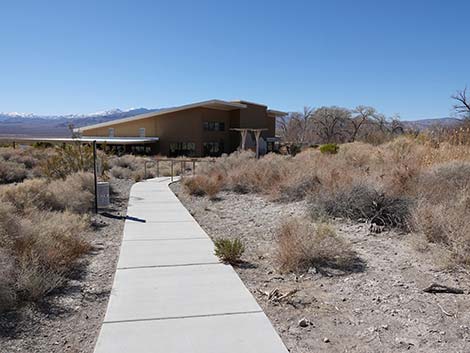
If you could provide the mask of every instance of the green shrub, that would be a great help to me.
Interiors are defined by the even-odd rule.
[[[225,263],[235,264],[240,263],[241,257],[245,250],[245,248],[241,240],[237,239],[219,238],[214,241],[215,247],[215,255],[219,257],[219,259]]]
[[[320,145],[320,149],[321,153],[332,154],[336,154],[339,150],[339,146],[336,144],[325,144],[321,146]]]

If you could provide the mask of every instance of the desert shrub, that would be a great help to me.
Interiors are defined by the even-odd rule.
[[[94,183],[93,174],[89,173],[80,172],[67,176],[65,180],[53,180],[48,183],[46,193],[49,193],[50,197],[46,197],[43,203],[45,208],[58,211],[68,210],[77,213],[82,213],[90,210],[93,204],[94,196]]]
[[[52,210],[59,211],[68,210],[79,213],[87,211],[91,208],[93,199],[93,178],[92,174],[86,173],[77,173],[69,176],[64,180],[57,180],[35,179],[27,180],[19,184],[6,186],[0,190],[0,199],[15,206],[16,210],[23,212],[32,208],[43,210]]]
[[[132,171],[132,170],[123,167],[117,166],[113,166],[110,171],[111,175],[116,178],[119,179],[131,179]]]
[[[144,158],[132,155],[125,155],[118,157],[114,157],[114,158],[110,160],[110,166],[113,167],[118,167],[128,169],[134,171],[143,168],[144,160]]]
[[[470,217],[470,162],[455,161],[436,166],[422,173],[416,184],[416,197],[418,201],[412,212],[412,222],[413,228],[418,234],[423,234],[429,242],[443,245],[451,251],[454,262],[463,264],[470,265],[470,226],[467,221]]]
[[[284,181],[280,184],[280,188],[278,200],[288,202],[300,201],[304,199],[308,196],[313,194],[318,191],[321,187],[321,183],[319,179],[316,175],[300,174]]]
[[[278,192],[280,182],[285,180],[290,171],[290,163],[286,161],[286,157],[284,156],[269,154],[260,159],[248,159],[237,165],[231,167],[226,173],[225,187],[229,189],[240,193],[252,192],[268,194]]]
[[[329,224],[320,224],[316,225],[305,219],[297,218],[293,218],[282,223],[277,234],[277,258],[281,271],[288,272],[302,272],[307,270],[311,267],[321,268],[324,267],[345,270],[352,270],[357,261],[357,257],[349,244],[338,237],[334,229]]]
[[[24,164],[20,164],[10,161],[4,161],[0,160],[0,184],[5,184],[19,182],[23,181],[27,176],[27,172],[26,168]]]
[[[43,174],[48,177],[54,179],[60,178],[64,179],[69,175],[79,172],[93,172],[94,165],[93,160],[93,149],[91,145],[83,145],[79,143],[75,144],[69,144],[59,147],[55,147],[54,153],[42,162],[41,167]],[[109,163],[106,154],[101,151],[98,151],[98,156],[101,168],[101,176],[105,177],[109,167]]]
[[[320,152],[322,153],[331,154],[335,154],[338,152],[339,148],[340,147],[336,144],[325,144],[320,146]]]
[[[226,263],[235,264],[239,263],[244,252],[245,248],[241,240],[239,239],[218,238],[214,241],[215,249],[215,255],[222,261]]]
[[[0,253],[2,290],[0,294],[0,304],[5,310],[13,305],[16,298],[23,300],[37,300],[62,284],[67,275],[74,266],[80,257],[90,249],[89,243],[82,235],[87,228],[89,223],[86,217],[67,212],[50,212],[35,210],[30,210],[26,216],[20,217],[13,213],[14,205],[3,203],[0,207]]]
[[[410,207],[410,200],[404,197],[400,198],[390,196],[370,185],[362,183],[350,186],[350,188],[333,193],[324,193],[317,196],[312,202],[311,206],[312,216],[317,217],[325,214],[330,216],[348,218],[357,221],[365,221],[382,226],[396,227],[404,229],[408,229],[409,223],[408,219]]]
[[[190,195],[199,196],[203,196],[207,195],[211,199],[215,198],[218,193],[222,187],[222,181],[221,177],[217,175],[211,176],[195,175],[197,176],[188,177],[184,178],[182,182],[184,188]]]
[[[0,248],[0,313],[5,310],[9,309],[15,305],[16,301],[16,297],[14,268],[14,259],[10,252],[4,249]]]
[[[298,144],[291,144],[288,150],[290,155],[295,156],[301,152],[302,150],[302,146]]]

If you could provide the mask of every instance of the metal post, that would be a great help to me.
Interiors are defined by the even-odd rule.
[[[183,161],[180,161],[180,175],[183,175],[184,171],[183,166]]]
[[[186,168],[186,160],[183,160],[183,174],[185,172]]]
[[[94,182],[94,192],[95,196],[94,201],[94,211],[96,215],[98,212],[98,204],[97,185],[97,175],[96,156],[96,141],[97,140],[93,141],[93,162]]]
[[[157,159],[157,177],[160,177],[159,166],[159,159]]]
[[[173,182],[173,162],[175,161],[171,160],[171,182]]]
[[[195,175],[196,163],[194,159],[193,158],[192,164],[193,168],[192,166],[192,172],[193,176]]]
[[[147,161],[144,161],[144,180],[147,179]]]

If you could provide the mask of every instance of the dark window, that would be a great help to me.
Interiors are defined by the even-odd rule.
[[[223,122],[212,121],[208,122],[205,122],[203,123],[203,127],[205,131],[225,131],[225,123]]]
[[[222,141],[218,142],[207,142],[203,143],[203,152],[204,156],[213,156],[211,157],[220,156],[224,151],[224,143],[225,142]]]
[[[171,142],[169,146],[169,157],[186,156],[194,156],[196,152],[196,144],[192,142]]]

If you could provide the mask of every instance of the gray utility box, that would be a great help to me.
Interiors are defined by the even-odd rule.
[[[109,193],[109,183],[107,182],[98,182],[97,185],[97,199],[98,207],[105,207],[109,206],[110,202]]]

